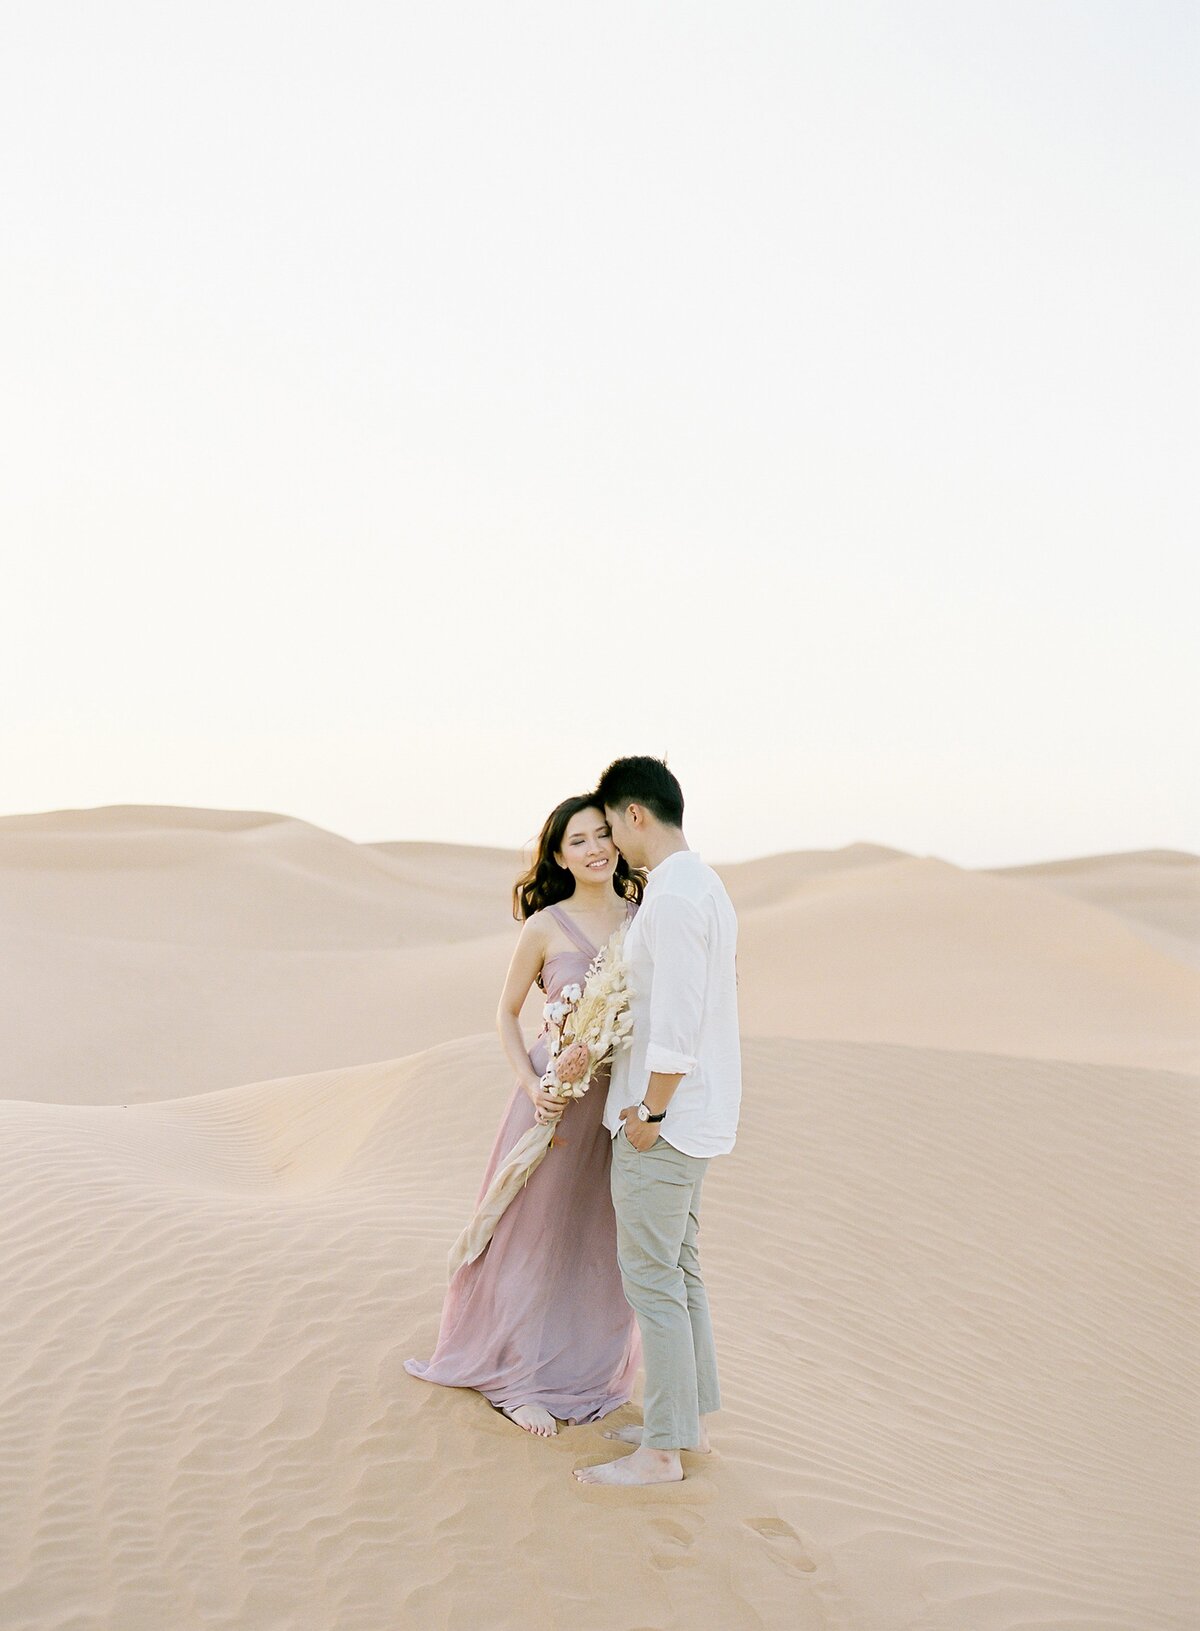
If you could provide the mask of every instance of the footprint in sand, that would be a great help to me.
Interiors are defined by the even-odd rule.
[[[815,1571],[817,1565],[808,1555],[799,1536],[789,1523],[776,1518],[765,1517],[744,1519],[745,1524],[767,1541],[771,1552],[782,1565],[790,1571],[808,1573]]]
[[[693,1545],[705,1522],[700,1519],[663,1519],[653,1520],[649,1527],[656,1543],[655,1549],[650,1552],[650,1561],[656,1567],[663,1570],[672,1569],[693,1561],[691,1554]]]

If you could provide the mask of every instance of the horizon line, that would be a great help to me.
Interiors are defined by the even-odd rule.
[[[416,837],[361,840],[307,818],[275,810],[221,806],[149,803],[115,803],[97,805],[63,806],[42,810],[6,812],[0,815],[0,824],[24,819],[121,811],[176,811],[241,816],[262,816],[278,822],[296,822],[359,847],[378,847],[385,844],[428,845],[464,850],[493,850],[520,856],[529,852],[537,838],[520,845]],[[818,845],[768,851],[736,859],[713,862],[713,866],[738,866],[796,855],[838,854],[857,848],[883,850],[896,859],[937,860],[963,871],[991,871],[1016,870],[1078,862],[1154,857],[1200,863],[1200,854],[1164,845],[1149,845],[1125,849],[1052,856],[1038,860],[967,866],[934,853],[911,850],[869,839],[855,839],[838,846]]]

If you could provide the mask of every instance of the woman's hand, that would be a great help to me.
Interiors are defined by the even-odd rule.
[[[540,1078],[534,1077],[524,1084],[526,1093],[539,1116],[539,1121],[543,1115],[550,1118],[557,1119],[564,1109],[567,1101],[554,1095],[542,1085]]]

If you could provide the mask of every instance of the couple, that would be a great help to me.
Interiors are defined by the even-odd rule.
[[[514,888],[514,914],[524,920],[496,1017],[504,1049],[518,1075],[484,1173],[479,1200],[508,1152],[533,1125],[561,1118],[553,1147],[505,1211],[481,1256],[457,1269],[447,1290],[435,1352],[427,1362],[408,1359],[406,1371],[429,1382],[476,1389],[515,1424],[536,1435],[553,1436],[559,1419],[576,1425],[599,1420],[629,1400],[640,1359],[645,1367],[643,1426],[617,1429],[604,1436],[638,1446],[632,1455],[574,1471],[580,1482],[636,1486],[682,1479],[681,1450],[709,1451],[705,1417],[720,1406],[713,1335],[696,1246],[701,1187],[710,1160],[734,1146],[741,1092],[735,965],[736,916],[719,876],[685,842],[682,789],[665,762],[634,756],[610,764],[594,793],[565,800],[550,814],[539,837],[532,867]],[[625,944],[633,1041],[566,1109],[540,1085],[548,1058],[546,1027],[527,1052],[518,1017],[534,982],[551,998],[582,978],[595,953],[631,918]]]

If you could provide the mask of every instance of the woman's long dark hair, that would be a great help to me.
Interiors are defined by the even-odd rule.
[[[565,830],[571,819],[581,811],[593,808],[603,811],[592,794],[567,798],[550,813],[539,834],[530,868],[513,887],[513,915],[521,922],[545,907],[568,898],[574,891],[575,881],[570,871],[556,862],[553,856],[561,850]],[[619,898],[640,902],[646,879],[644,871],[631,868],[619,850],[611,884]]]

